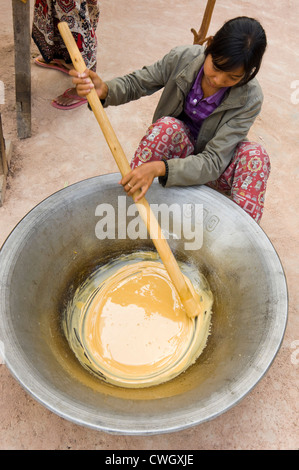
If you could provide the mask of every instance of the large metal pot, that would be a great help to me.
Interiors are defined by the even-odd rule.
[[[88,179],[57,192],[34,208],[16,227],[3,245],[0,254],[0,339],[3,343],[6,365],[24,388],[36,399],[55,413],[78,424],[104,431],[128,434],[147,434],[177,431],[216,417],[238,403],[266,373],[281,345],[287,321],[287,286],[282,266],[273,246],[261,228],[245,213],[227,198],[206,187],[164,189],[155,183],[147,195],[148,203],[184,204],[203,205],[203,247],[196,250],[185,250],[184,240],[179,237],[170,238],[169,243],[178,260],[193,263],[206,277],[215,296],[212,330],[207,346],[197,362],[183,374],[167,384],[143,390],[130,391],[101,383],[80,366],[71,352],[60,328],[60,319],[65,304],[76,288],[95,267],[122,253],[128,253],[141,249],[154,249],[151,240],[132,240],[127,237],[101,240],[97,238],[95,228],[99,218],[96,214],[96,208],[103,204],[112,204],[117,214],[119,197],[125,193],[117,183],[119,175],[113,174]]]

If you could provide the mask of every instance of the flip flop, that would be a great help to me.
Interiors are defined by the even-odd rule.
[[[34,59],[34,63],[39,66],[41,66],[47,68],[58,70],[69,75],[69,70],[57,61],[54,59],[52,62],[48,63],[47,63],[44,61],[39,57],[38,57]],[[55,64],[56,62],[56,66]]]
[[[68,88],[63,94],[64,97],[76,100],[76,102],[69,105],[62,105],[57,103],[56,99],[52,100],[51,105],[56,108],[62,110],[66,110],[73,109],[87,103],[89,101],[85,98],[82,98],[77,95],[70,94],[70,92],[72,89],[73,88]]]

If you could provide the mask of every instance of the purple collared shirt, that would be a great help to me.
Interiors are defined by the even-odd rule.
[[[214,94],[206,98],[203,98],[203,91],[201,85],[203,74],[203,66],[202,66],[194,83],[186,99],[184,107],[184,111],[180,118],[187,124],[194,138],[196,139],[201,126],[203,121],[220,105],[224,97],[227,87],[222,88]]]

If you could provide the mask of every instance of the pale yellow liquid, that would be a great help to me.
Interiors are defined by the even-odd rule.
[[[203,303],[201,316],[192,319],[187,316],[179,297],[162,263],[151,253],[145,252],[123,257],[101,268],[79,288],[67,309],[64,321],[64,330],[70,345],[81,364],[106,382],[124,387],[137,388],[150,386],[165,382],[176,376],[193,364],[204,348],[210,331],[211,313],[213,298],[204,278],[200,275],[193,276],[192,282],[186,277],[194,296]]]

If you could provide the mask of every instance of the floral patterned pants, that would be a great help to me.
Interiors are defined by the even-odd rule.
[[[228,196],[245,211],[257,222],[259,222],[263,213],[265,193],[267,182],[270,172],[270,162],[268,154],[260,144],[253,142],[244,141],[239,143],[236,149],[233,157],[230,163],[224,172],[217,180],[207,183],[208,186]],[[140,143],[131,162],[132,169],[145,162],[159,160],[163,158],[184,158],[193,153],[194,149],[194,140],[188,127],[181,121],[175,118],[169,117],[165,117],[160,119],[150,126]]]

